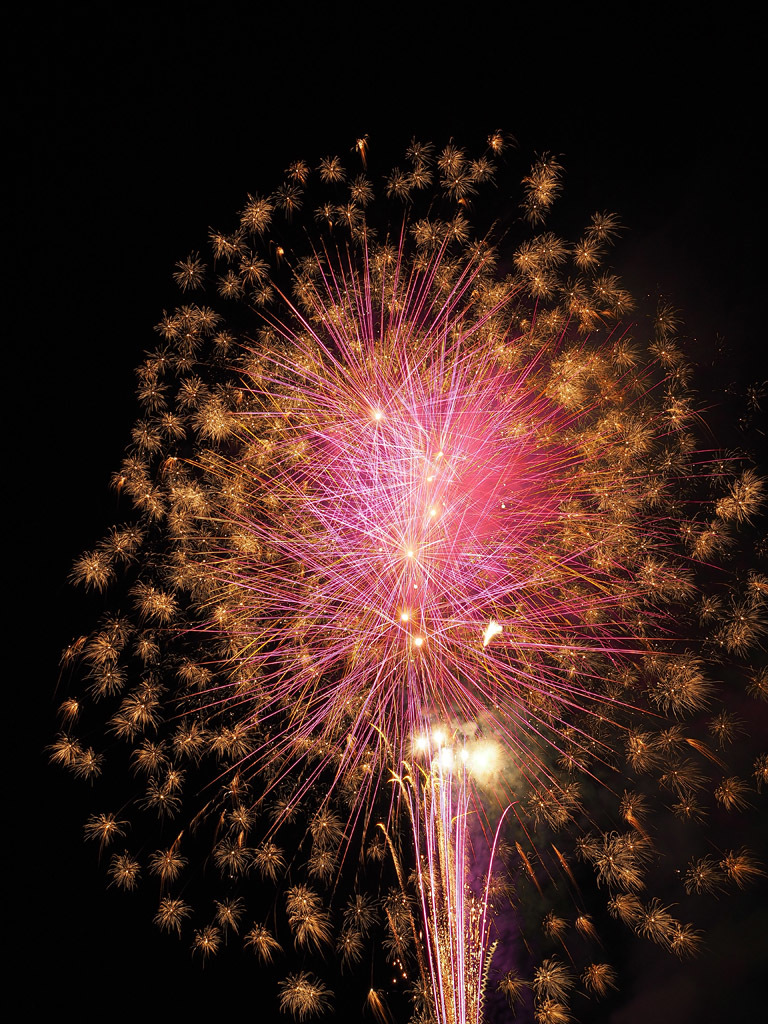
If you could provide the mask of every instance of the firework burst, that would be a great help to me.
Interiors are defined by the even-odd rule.
[[[699,935],[643,891],[654,855],[647,817],[654,803],[695,828],[714,772],[713,799],[726,813],[745,811],[755,796],[751,782],[726,773],[721,751],[744,727],[727,708],[706,717],[717,697],[712,666],[717,658],[740,664],[765,632],[766,581],[754,573],[738,585],[714,564],[762,509],[763,483],[742,458],[701,451],[694,434],[698,419],[674,310],[661,303],[644,340],[624,325],[633,300],[603,260],[620,227],[615,215],[596,212],[575,244],[541,228],[561,190],[562,166],[545,153],[525,175],[515,231],[472,225],[510,147],[504,133],[494,133],[480,156],[412,141],[403,167],[389,171],[378,203],[367,138],[354,146],[360,169],[349,173],[336,156],[289,166],[284,183],[268,196],[249,195],[233,232],[211,231],[211,262],[193,252],[173,273],[185,301],[158,324],[160,342],[138,370],[141,416],[113,485],[135,514],[75,563],[72,580],[100,592],[120,579],[127,612],[107,617],[64,652],[86,692],[66,697],[52,759],[86,780],[108,773],[138,817],[159,821],[158,848],[141,862],[129,848],[112,854],[109,883],[132,891],[145,873],[159,880],[158,926],[184,935],[203,960],[238,934],[261,962],[273,963],[291,941],[303,967],[279,983],[279,1009],[301,1020],[330,1010],[331,992],[314,971],[334,946],[345,971],[362,961],[381,925],[389,965],[414,988],[415,1020],[478,1024],[489,985],[515,1005],[532,993],[537,1020],[565,1020],[576,974],[546,951],[554,944],[579,968],[583,995],[600,998],[616,985],[612,965],[592,960],[600,940],[580,887],[589,864],[609,915],[681,956],[695,951]],[[696,893],[744,884],[762,870],[746,850],[733,850],[691,864],[684,885]],[[559,877],[571,902],[568,918],[550,908],[525,957],[505,972],[504,936],[524,929]],[[214,865],[225,891],[201,921],[175,887],[204,863]],[[99,807],[85,827],[102,848],[127,841],[128,815]],[[85,746],[74,730],[105,707],[105,750]],[[253,894],[254,873],[282,894],[269,905]],[[312,241],[300,237],[299,211],[312,203]],[[384,995],[371,987],[370,1011],[386,1020]],[[493,750],[493,785],[476,781]]]

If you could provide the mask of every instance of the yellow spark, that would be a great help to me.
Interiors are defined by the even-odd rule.
[[[502,632],[502,626],[494,620],[491,619],[484,633],[483,640],[483,647],[487,646],[493,638]]]

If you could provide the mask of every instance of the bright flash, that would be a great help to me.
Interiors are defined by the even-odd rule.
[[[484,633],[483,640],[483,647],[487,646],[493,638],[502,632],[502,626],[494,620],[491,619]]]
[[[472,748],[469,755],[469,766],[473,774],[480,777],[487,776],[494,771],[498,762],[498,750],[496,746],[490,743],[483,743]]]
[[[422,637],[418,636],[414,639],[414,644],[417,648],[422,646],[424,641]]]
[[[449,747],[442,747],[439,752],[438,759],[440,767],[445,770],[449,770],[453,768],[454,762],[454,757],[453,750]]]

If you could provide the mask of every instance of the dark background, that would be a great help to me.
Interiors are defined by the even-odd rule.
[[[4,724],[11,756],[7,776],[6,885],[14,897],[7,926],[22,968],[31,966],[35,982],[19,989],[27,1009],[76,1015],[82,1022],[141,1015],[147,1020],[234,1013],[259,1021],[277,1018],[253,962],[237,956],[200,968],[181,945],[156,935],[146,899],[105,890],[81,835],[89,793],[47,767],[43,749],[55,730],[57,660],[61,648],[91,623],[98,605],[75,594],[64,584],[75,556],[95,543],[116,514],[107,479],[119,460],[135,415],[133,369],[155,338],[152,326],[176,299],[170,276],[175,261],[204,246],[209,225],[229,227],[247,191],[270,191],[292,159],[347,153],[357,136],[366,133],[385,166],[398,161],[413,134],[445,145],[450,136],[476,150],[496,127],[513,132],[525,154],[554,151],[566,166],[564,208],[578,226],[594,210],[616,210],[628,230],[616,250],[616,264],[633,293],[667,295],[685,317],[688,350],[700,361],[714,423],[733,424],[743,409],[744,386],[764,376],[764,168],[758,163],[763,121],[755,28],[740,5],[729,5],[718,18],[637,7],[605,13],[589,3],[564,18],[556,7],[523,10],[480,3],[451,16],[444,7],[297,5],[280,13],[261,4],[221,4],[203,13],[192,5],[163,4],[154,12],[75,2],[54,15],[27,9],[11,39],[7,162],[14,173],[5,204],[12,318],[5,342],[8,373],[5,381],[7,494],[9,705]],[[583,1020],[619,1023],[759,1020],[763,996],[758,971],[766,959],[766,884],[701,913],[711,922],[706,953],[685,967],[646,942],[615,951],[625,965],[622,993]],[[718,348],[728,355],[709,370]],[[764,437],[753,428],[752,447]]]

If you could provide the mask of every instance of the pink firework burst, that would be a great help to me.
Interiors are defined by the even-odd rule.
[[[737,530],[761,511],[762,482],[739,458],[697,451],[697,411],[673,309],[661,303],[645,346],[625,324],[632,299],[602,261],[619,228],[614,215],[596,213],[576,244],[540,227],[560,191],[561,166],[545,153],[524,178],[520,214],[535,234],[517,241],[473,234],[471,202],[493,178],[507,137],[494,133],[483,156],[412,142],[402,168],[385,177],[386,215],[378,218],[374,186],[363,173],[349,179],[338,157],[321,160],[318,185],[334,197],[315,206],[314,243],[295,246],[296,216],[313,171],[298,160],[272,195],[249,195],[234,233],[211,232],[212,261],[193,253],[173,275],[185,299],[157,325],[161,341],[138,370],[142,414],[114,483],[136,514],[75,563],[73,579],[100,591],[126,571],[128,611],[108,616],[66,651],[66,665],[83,664],[87,694],[67,696],[53,759],[90,781],[105,773],[121,796],[90,817],[86,838],[127,846],[111,860],[109,883],[130,890],[145,873],[161,885],[157,925],[180,934],[190,925],[196,952],[211,958],[243,927],[245,947],[269,965],[290,943],[306,959],[280,986],[279,1008],[302,1018],[329,1008],[322,954],[335,943],[341,973],[360,961],[376,930],[395,984],[412,984],[420,1020],[481,1021],[489,984],[512,1003],[531,992],[539,1019],[565,1019],[574,976],[546,947],[558,943],[582,970],[583,995],[604,996],[616,975],[593,949],[601,911],[683,956],[698,946],[697,931],[639,895],[651,866],[651,808],[693,830],[704,815],[702,790],[726,763],[712,748],[741,735],[742,719],[725,706],[707,723],[719,657],[738,664],[764,633],[767,584],[758,572],[738,583],[714,562],[735,548]],[[677,869],[693,892],[758,877],[762,868],[741,848]],[[514,926],[551,898],[525,979],[512,949],[492,955],[507,933],[491,917],[515,903]],[[201,869],[226,890],[207,921],[186,901],[188,873]],[[714,801],[728,813],[748,807],[748,784],[735,772],[712,785]],[[145,822],[156,814],[157,844],[134,849],[129,817]],[[101,712],[105,750],[89,746],[74,730]],[[594,869],[598,911],[588,909],[579,858]],[[366,1005],[384,1019],[384,991],[370,989]],[[748,692],[765,697],[765,673],[755,672]],[[758,785],[765,783],[765,756],[754,763]],[[212,306],[189,298],[207,288]]]
[[[442,248],[415,269],[401,247],[378,275],[371,272],[372,255],[365,246],[359,262],[325,254],[305,302],[309,308],[273,323],[283,343],[246,371],[237,431],[243,450],[225,471],[236,506],[223,505],[218,514],[249,537],[250,550],[217,549],[214,573],[241,596],[226,625],[227,635],[244,650],[237,663],[259,690],[243,706],[243,720],[283,722],[253,759],[269,761],[301,746],[325,750],[343,774],[360,770],[379,775],[409,756],[413,736],[434,721],[475,722],[502,738],[515,769],[536,788],[556,786],[544,755],[579,714],[610,716],[612,703],[601,688],[607,675],[644,651],[630,618],[648,604],[649,590],[627,564],[640,551],[664,546],[671,528],[648,507],[646,465],[633,464],[625,434],[635,429],[646,452],[668,428],[649,417],[645,383],[615,365],[613,340],[602,350],[566,347],[567,327],[543,341],[533,320],[522,334],[508,316],[520,287],[512,283],[488,302],[479,261],[467,263],[449,284],[438,286],[446,258]],[[558,389],[569,385],[569,371],[578,377],[596,376],[608,392],[569,409],[558,399]]]

